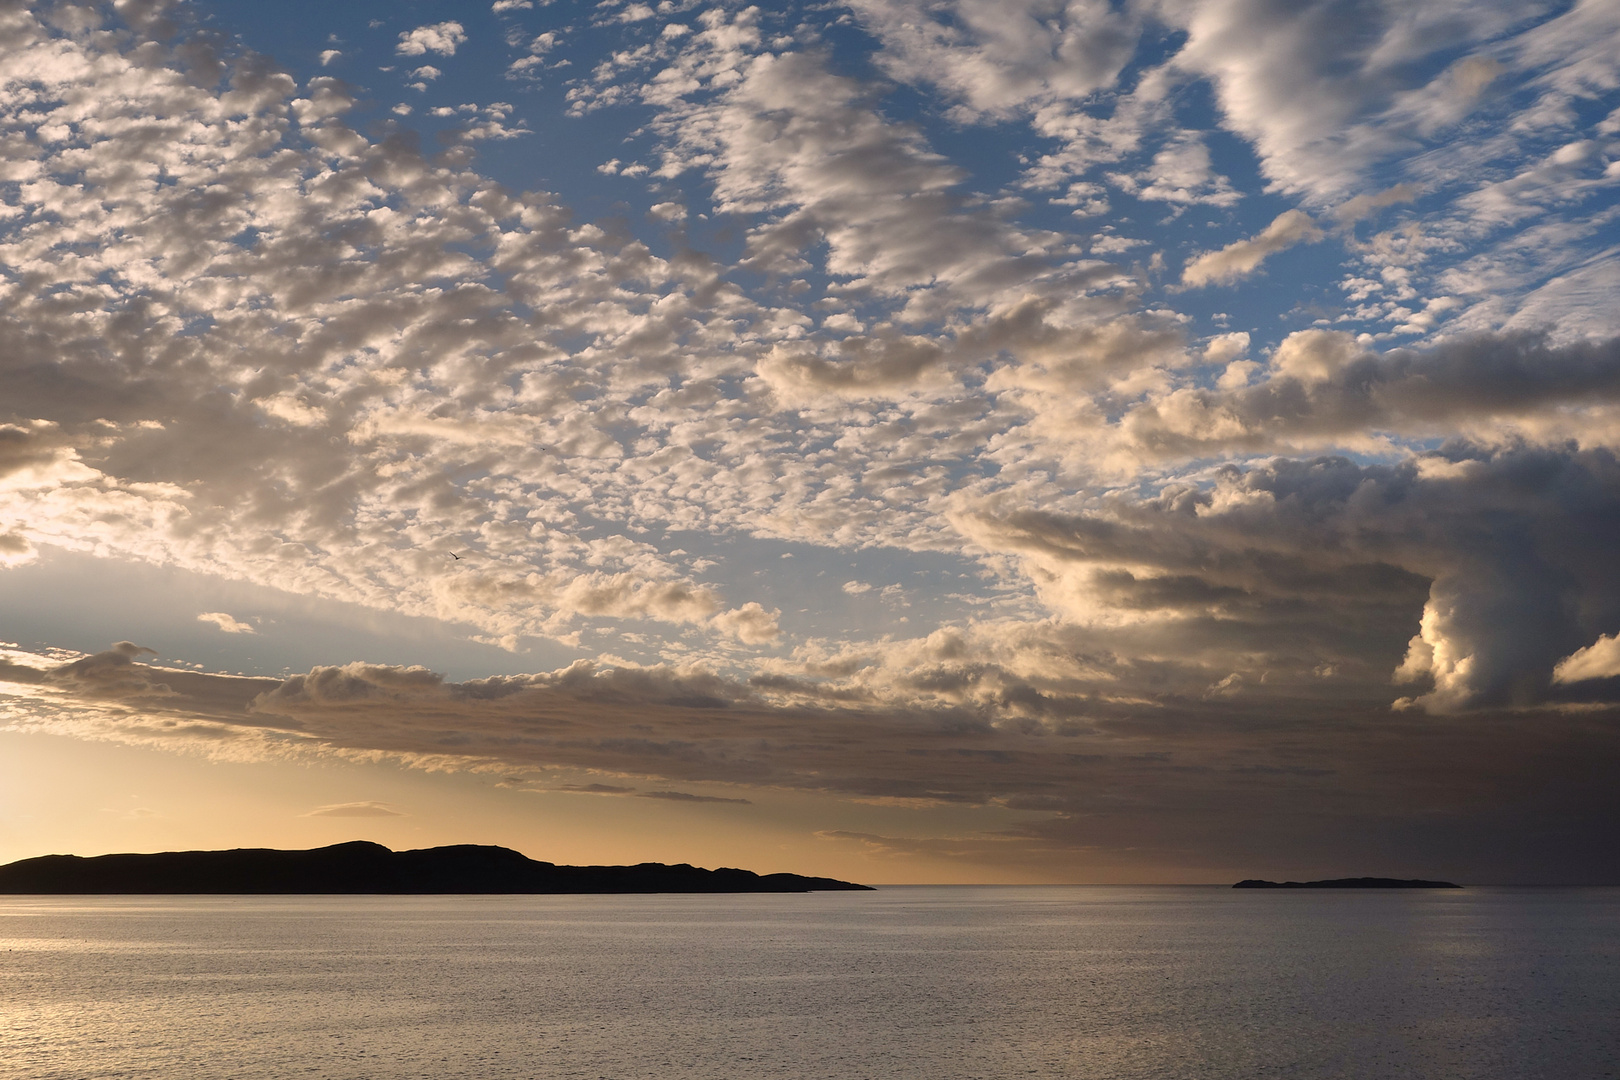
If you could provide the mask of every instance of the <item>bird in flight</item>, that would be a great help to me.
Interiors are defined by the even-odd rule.
[[[447,552],[450,556],[458,561],[461,561],[462,557],[454,552]]]

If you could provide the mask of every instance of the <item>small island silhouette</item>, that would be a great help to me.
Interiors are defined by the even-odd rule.
[[[457,845],[396,852],[374,842],[355,841],[309,850],[244,849],[95,856],[48,855],[0,865],[0,894],[467,894],[782,893],[827,890],[869,890],[867,886],[826,878],[780,873],[761,875],[738,868],[704,869],[685,864],[646,863],[629,866],[566,866],[533,860],[513,850],[489,845]]]
[[[1370,889],[1457,889],[1463,887],[1452,882],[1417,879],[1399,879],[1375,877],[1356,877],[1300,882],[1292,881],[1278,882],[1256,879],[1246,879],[1235,884],[1232,888],[1243,889]]]

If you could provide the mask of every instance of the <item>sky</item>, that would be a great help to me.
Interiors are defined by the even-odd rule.
[[[248,846],[503,844],[556,863],[688,862],[891,882],[1220,882],[1244,877],[1421,876],[1472,882],[1620,882],[1620,7],[1614,0],[856,0],[810,4],[178,0],[0,3],[0,857]]]

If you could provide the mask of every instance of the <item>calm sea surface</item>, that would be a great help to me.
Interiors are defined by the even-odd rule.
[[[643,1077],[1010,1078],[1558,1078],[1620,1077],[1620,889],[1470,889],[1460,892],[1272,893],[1209,887],[902,887],[872,893],[710,897],[0,898],[0,1078],[639,1078]]]

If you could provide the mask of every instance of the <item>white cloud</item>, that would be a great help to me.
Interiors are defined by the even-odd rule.
[[[1148,396],[1124,410],[1115,429],[1119,441],[1099,440],[1091,450],[1157,456],[1336,448],[1388,453],[1388,434],[1419,440],[1463,431],[1480,444],[1513,444],[1529,439],[1555,444],[1570,439],[1606,443],[1620,395],[1620,339],[1555,344],[1539,334],[1460,336],[1427,350],[1395,350],[1378,355],[1342,332],[1310,330],[1289,335],[1274,352],[1261,380],[1250,383],[1259,366],[1244,369],[1245,378],[1208,390],[1187,385]]]
[[[1554,682],[1568,684],[1594,679],[1612,678],[1620,674],[1620,635],[1603,635],[1590,645],[1580,649],[1559,661],[1553,669],[1552,677]]]
[[[1133,174],[1109,173],[1109,180],[1138,199],[1184,205],[1232,206],[1243,196],[1232,188],[1227,178],[1213,172],[1208,148],[1196,133],[1180,133],[1163,149],[1158,152],[1148,166]]]
[[[1248,351],[1251,343],[1251,335],[1246,332],[1230,332],[1214,336],[1205,348],[1204,355],[1205,360],[1213,364],[1227,364],[1238,359]]]
[[[758,602],[750,602],[739,608],[719,613],[712,618],[714,625],[746,644],[764,644],[777,640],[780,635],[778,620],[780,616],[780,610],[766,610]]]
[[[420,26],[410,31],[401,33],[395,49],[396,54],[407,56],[419,56],[431,52],[447,56],[454,55],[459,45],[467,42],[467,36],[462,25],[454,20]]]
[[[863,24],[885,45],[877,60],[891,76],[915,84],[931,84],[963,103],[963,115],[1009,116],[1012,112],[1058,101],[1076,100],[1112,83],[1133,53],[1139,28],[1131,14],[1099,0],[962,0],[944,5],[920,0],[858,0],[852,5]]]
[[[1303,194],[1319,202],[1332,202],[1356,192],[1372,165],[1412,146],[1413,132],[1388,116],[1406,90],[1409,67],[1435,51],[1488,41],[1535,13],[1536,7],[1496,0],[1399,6],[1347,5],[1320,0],[1281,8],[1249,0],[1163,0],[1156,9],[1189,37],[1173,62],[1176,67],[1211,79],[1227,125],[1254,144],[1266,177],[1281,190]],[[1458,86],[1478,86],[1478,77],[1464,73]]]
[[[214,625],[223,632],[231,634],[253,634],[258,631],[250,624],[239,621],[227,613],[217,612],[206,612],[198,615],[196,620]]]
[[[1182,276],[1182,282],[1192,288],[1213,284],[1229,284],[1254,272],[1267,257],[1297,244],[1315,242],[1323,238],[1325,234],[1307,214],[1298,210],[1289,210],[1280,215],[1260,233],[1249,239],[1237,241],[1219,250],[1202,253],[1188,262]]]

